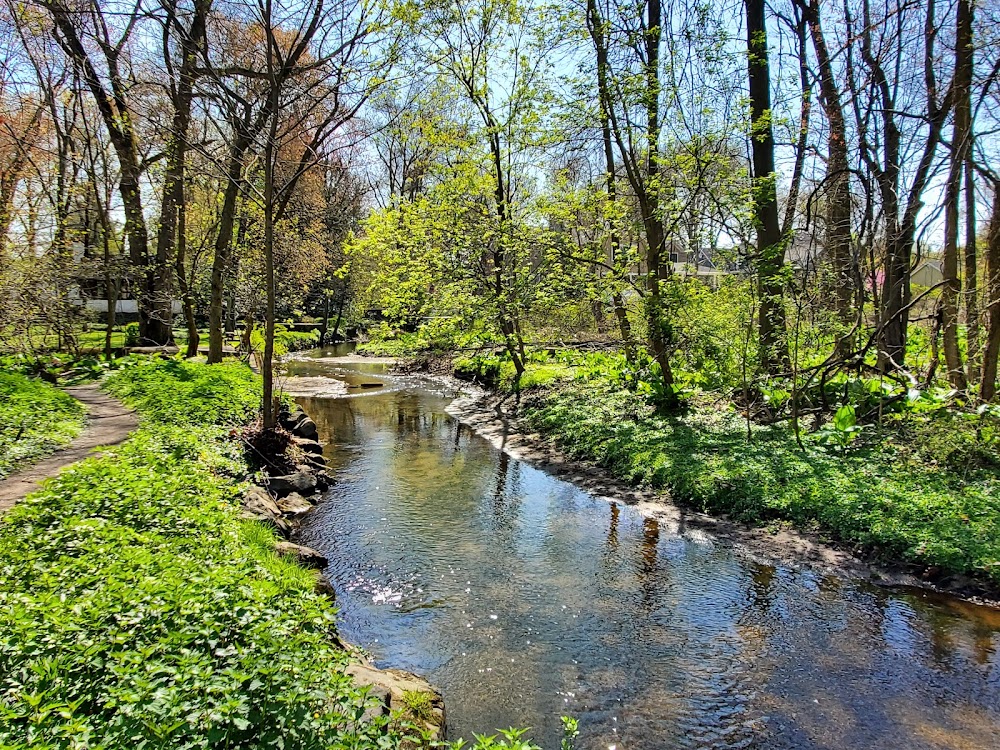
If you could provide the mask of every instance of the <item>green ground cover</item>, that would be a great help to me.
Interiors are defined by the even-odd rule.
[[[239,496],[249,477],[240,442],[231,439],[231,427],[257,412],[261,385],[246,366],[234,360],[213,366],[179,359],[133,358],[108,376],[105,387],[141,412],[141,427],[115,451],[70,467],[0,519],[0,749],[273,748],[367,750],[430,746],[406,718],[365,715],[374,700],[343,673],[349,657],[336,639],[334,605],[316,591],[314,574],[275,554],[273,532],[258,523],[239,519]],[[514,731],[477,739],[473,750],[538,750]]]
[[[626,366],[621,355],[561,350],[529,354],[526,371],[516,383],[511,362],[494,354],[458,357],[452,363],[456,376],[490,385],[503,393],[521,392],[521,412],[533,428],[551,437],[572,456],[597,463],[630,482],[668,492],[680,504],[757,525],[787,522],[880,555],[884,559],[938,570],[941,574],[967,574],[1000,585],[1000,415],[997,407],[966,408],[954,403],[944,389],[904,392],[889,401],[881,420],[856,421],[855,414],[871,413],[888,386],[878,381],[840,379],[827,387],[834,408],[843,401],[843,411],[802,421],[799,443],[787,418],[772,425],[746,422],[745,414],[720,393],[689,387],[684,394],[686,409],[671,415],[658,410],[658,379]],[[766,395],[777,401],[790,395],[779,391]]]
[[[0,748],[192,748],[213,747],[378,748],[398,746],[400,731],[387,732],[386,721],[360,722],[368,698],[343,675],[346,656],[333,639],[335,608],[314,590],[314,575],[274,555],[272,533],[258,524],[238,519],[237,497],[247,473],[238,444],[226,438],[226,422],[257,407],[250,376],[235,365],[211,366],[159,360],[124,369],[109,378],[109,388],[142,411],[142,425],[132,438],[112,453],[74,465],[0,519]],[[177,414],[166,414],[170,403],[178,405]]]
[[[24,466],[70,443],[81,432],[85,419],[85,412],[79,402],[51,384],[16,373],[0,371],[0,478],[7,476],[16,468]]]

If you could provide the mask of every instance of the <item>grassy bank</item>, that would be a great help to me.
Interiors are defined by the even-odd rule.
[[[19,374],[0,371],[0,478],[70,443],[80,432],[85,420],[84,408],[76,400],[51,384]]]
[[[661,414],[655,407],[655,390],[647,383],[625,385],[608,356],[558,353],[553,357],[535,355],[521,379],[522,413],[533,428],[553,438],[569,455],[599,464],[632,483],[666,491],[678,503],[759,526],[784,521],[874,553],[888,561],[912,564],[935,575],[967,574],[1000,586],[1000,461],[996,418],[934,404],[928,395],[904,411],[887,414],[881,425],[865,424],[838,431],[830,421],[817,430],[803,425],[801,448],[788,422],[770,426],[748,423],[730,402],[711,394],[688,393],[688,410],[676,415]],[[513,387],[512,367],[494,357],[456,359],[456,374],[490,383],[505,392]]]
[[[226,438],[226,426],[256,409],[257,389],[246,371],[234,364],[212,367],[174,361],[150,361],[120,371],[111,376],[108,387],[142,412],[142,425],[132,438],[113,453],[74,465],[0,520],[0,746],[22,748],[182,748],[223,747],[368,748],[397,746],[400,734],[386,731],[386,719],[360,723],[367,697],[342,673],[347,658],[334,639],[334,607],[315,591],[313,575],[274,555],[272,533],[258,524],[238,519],[238,497],[247,472],[238,445]]]

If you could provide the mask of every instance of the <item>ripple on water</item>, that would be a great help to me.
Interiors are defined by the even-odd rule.
[[[337,589],[343,635],[371,650],[380,664],[419,671],[444,689],[453,736],[510,725],[534,727],[532,735],[550,749],[558,746],[561,713],[581,719],[580,747],[625,750],[665,748],[993,748],[1000,733],[1000,623],[979,610],[906,592],[888,592],[802,570],[766,565],[701,532],[690,533],[585,492],[499,452],[444,414],[447,398],[385,375],[355,370],[357,378],[382,378],[386,392],[363,398],[301,400],[328,442],[326,455],[336,479],[329,500],[309,516],[302,538],[330,558],[328,574]],[[346,369],[323,361],[318,367]]]

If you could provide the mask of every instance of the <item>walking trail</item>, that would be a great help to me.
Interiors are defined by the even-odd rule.
[[[0,513],[7,511],[19,500],[39,488],[42,481],[54,476],[67,466],[90,456],[97,449],[121,444],[139,424],[136,415],[117,400],[100,390],[98,383],[64,388],[68,393],[84,404],[87,410],[87,423],[81,433],[68,447],[57,452],[26,469],[11,475],[0,481]]]

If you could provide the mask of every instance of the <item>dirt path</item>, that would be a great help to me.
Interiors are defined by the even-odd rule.
[[[87,423],[79,436],[66,448],[61,450],[20,472],[15,473],[0,481],[0,514],[9,509],[20,499],[37,489],[43,480],[56,475],[64,467],[88,457],[95,449],[121,444],[138,424],[137,416],[117,400],[100,390],[97,383],[64,388],[65,391],[84,404],[87,410]]]

